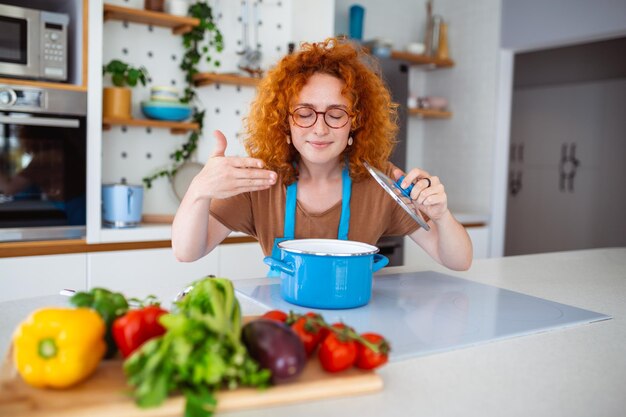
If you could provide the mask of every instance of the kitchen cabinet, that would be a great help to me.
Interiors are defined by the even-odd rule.
[[[6,301],[38,296],[56,294],[64,288],[83,290],[87,287],[86,275],[87,269],[87,253],[71,254],[5,258],[0,258],[0,301]]]
[[[478,227],[467,227],[466,229],[473,245],[473,259],[483,259],[489,257],[489,226],[480,226]],[[404,266],[416,268],[418,267],[423,268],[424,265],[428,265],[435,261],[420,247],[407,236],[404,239]]]
[[[258,278],[266,276],[269,267],[263,263],[264,255],[259,242],[248,243],[221,245],[216,249],[219,251],[219,272],[220,276],[232,279],[241,279]]]
[[[144,298],[153,293],[167,308],[178,293],[190,283],[208,275],[219,275],[219,250],[214,251],[200,260],[190,263],[181,263],[176,260],[171,249],[155,249],[91,253],[87,254],[89,269],[88,280],[89,288],[104,287],[124,293],[128,297]]]

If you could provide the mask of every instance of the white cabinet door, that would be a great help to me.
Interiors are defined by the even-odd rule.
[[[425,251],[408,237],[405,237],[404,244],[404,264],[405,266],[425,268],[429,265],[438,265]],[[471,227],[466,229],[473,244],[473,259],[489,258],[488,252],[489,246],[489,227],[485,226],[486,227]]]
[[[77,254],[54,255],[7,258],[0,259],[0,302],[38,296],[58,294],[60,290],[65,288],[69,289],[82,290],[86,289],[87,277],[86,254]]]
[[[263,263],[264,255],[258,242],[253,243],[227,244],[223,244],[219,246],[220,262],[220,276],[233,280],[265,277],[269,267]]]
[[[219,275],[217,250],[194,263],[181,263],[176,260],[171,249],[157,249],[122,251],[92,253],[88,254],[89,274],[88,288],[102,287],[121,292],[128,297],[144,298],[149,295],[154,295],[161,301],[164,306],[169,307],[175,296],[188,284],[209,275]]]
[[[489,227],[472,227],[466,229],[472,242],[473,246],[473,259],[480,259],[489,257]]]

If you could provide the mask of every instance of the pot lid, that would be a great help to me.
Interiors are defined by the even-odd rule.
[[[374,178],[387,192],[424,230],[429,231],[430,228],[425,220],[421,215],[419,211],[415,209],[410,197],[410,193],[414,185],[412,183],[407,189],[403,189],[400,185],[405,176],[400,177],[398,181],[394,181],[381,171],[371,166],[367,162],[363,162],[364,165],[369,172]]]
[[[348,240],[328,239],[296,239],[292,240],[288,240],[278,243],[278,247],[283,250],[293,253],[308,254],[322,256],[357,256],[370,255],[379,252],[379,248],[375,246],[366,243]]]

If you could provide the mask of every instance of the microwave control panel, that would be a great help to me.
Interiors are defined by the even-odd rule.
[[[44,77],[48,79],[67,80],[68,47],[67,34],[67,16],[53,13],[42,12],[41,27],[41,67]]]

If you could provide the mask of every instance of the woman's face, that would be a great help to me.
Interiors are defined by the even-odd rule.
[[[313,164],[326,164],[330,162],[340,162],[339,157],[346,147],[351,128],[351,118],[348,113],[350,102],[340,93],[344,84],[342,80],[327,74],[317,73],[310,77],[290,109],[292,113],[298,109],[298,124],[295,123],[293,117],[289,117],[292,143],[300,154],[303,161]],[[315,112],[327,112],[326,116],[317,113],[317,121]],[[298,125],[306,125],[313,123],[310,127],[302,127]],[[332,125],[337,128],[331,127],[326,123],[325,119]],[[341,126],[344,121],[347,116],[346,124]]]

